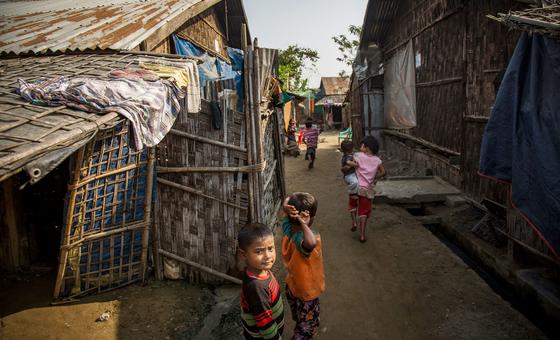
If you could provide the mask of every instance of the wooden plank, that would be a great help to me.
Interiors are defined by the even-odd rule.
[[[8,227],[9,251],[11,261],[11,265],[15,272],[20,266],[19,245],[19,236],[17,228],[17,219],[15,214],[17,210],[14,200],[13,189],[14,183],[12,178],[2,182],[3,188],[3,198],[5,213],[5,218],[4,222]]]
[[[223,0],[205,0],[199,2],[192,6],[184,10],[179,14],[169,20],[165,25],[158,29],[144,41],[144,47],[146,51],[151,51],[165,39],[177,30],[190,19],[200,14],[206,10],[222,1]]]

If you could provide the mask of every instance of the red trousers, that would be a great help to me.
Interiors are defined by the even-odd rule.
[[[349,202],[348,206],[350,211],[357,211],[358,218],[364,216],[368,218],[370,217],[372,209],[372,200],[366,197],[362,196],[358,196],[357,200],[356,198],[349,197]]]

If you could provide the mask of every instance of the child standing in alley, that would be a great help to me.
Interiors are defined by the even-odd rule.
[[[356,173],[353,151],[353,145],[352,141],[347,140],[342,142],[340,148],[343,154],[341,161],[341,170],[344,176],[344,181],[346,184],[349,197],[349,201],[355,201],[350,206],[349,210],[351,215],[352,220],[352,224],[351,231],[355,231],[357,228],[357,208],[354,207],[357,206],[358,194],[358,181]]]
[[[365,233],[365,229],[372,210],[372,200],[374,196],[374,189],[377,178],[385,176],[385,170],[380,159],[377,155],[379,149],[379,145],[376,139],[372,136],[366,136],[362,141],[360,151],[354,154],[354,161],[348,161],[347,164],[355,167],[358,181],[358,200],[349,199],[349,209],[357,209],[357,213],[360,227],[360,242],[364,243],[366,240]]]
[[[238,235],[238,242],[241,259],[247,263],[242,275],[242,290],[240,300],[244,339],[281,339],[284,325],[284,317],[283,304],[280,292],[280,287],[271,270],[276,258],[276,254],[272,230],[264,224],[255,223],[242,227]]]
[[[313,224],[317,209],[317,201],[310,193],[297,192],[287,197],[284,202],[283,208],[286,215],[282,223],[283,234],[282,243],[282,255],[284,264],[287,270],[286,283],[286,295],[292,313],[292,317],[296,324],[293,339],[312,339],[317,333],[320,321],[319,316],[320,312],[319,297],[325,289],[321,241],[320,235],[310,229]]]
[[[316,151],[318,143],[318,139],[320,132],[316,127],[313,127],[313,122],[311,118],[307,118],[305,125],[305,129],[303,131],[303,138],[304,142],[307,146],[307,150],[306,152],[305,159],[310,161],[308,168],[310,169],[314,167],[314,161],[316,157]]]

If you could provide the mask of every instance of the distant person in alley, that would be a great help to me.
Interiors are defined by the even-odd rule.
[[[309,160],[308,168],[311,169],[314,167],[314,163],[316,156],[316,150],[318,145],[318,141],[320,132],[318,128],[313,127],[313,121],[311,118],[307,118],[305,125],[305,129],[303,131],[303,140],[307,147],[306,155],[305,156],[305,160]]]
[[[286,283],[286,295],[291,309],[292,317],[296,324],[293,336],[295,340],[311,339],[316,335],[319,328],[320,320],[319,316],[320,312],[319,297],[325,290],[325,284],[321,240],[320,235],[311,229],[317,210],[317,200],[310,193],[296,192],[287,197],[284,202],[283,207],[286,216],[282,223],[283,236],[282,241],[282,255],[284,264],[287,270]]]
[[[372,210],[372,201],[374,197],[374,190],[377,178],[385,176],[385,170],[380,159],[377,155],[379,149],[379,145],[376,139],[372,136],[367,136],[361,141],[360,152],[354,153],[354,161],[347,161],[346,164],[355,167],[358,181],[358,199],[356,200],[350,197],[349,202],[349,207],[350,211],[356,209],[358,217],[360,230],[360,242],[366,242],[365,229]]]
[[[280,287],[271,270],[276,258],[276,253],[273,234],[271,229],[265,225],[258,223],[254,223],[243,227],[238,233],[238,242],[241,259],[245,261],[246,266],[242,274],[242,289],[240,299],[244,339],[281,339],[284,325],[284,309],[280,291]]]

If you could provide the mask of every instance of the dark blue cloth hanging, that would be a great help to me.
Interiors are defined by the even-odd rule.
[[[481,148],[480,175],[511,183],[512,203],[524,216],[539,235],[556,255],[560,254],[560,60],[560,41],[534,34],[523,33],[514,52],[503,78],[490,119],[486,127]]]

